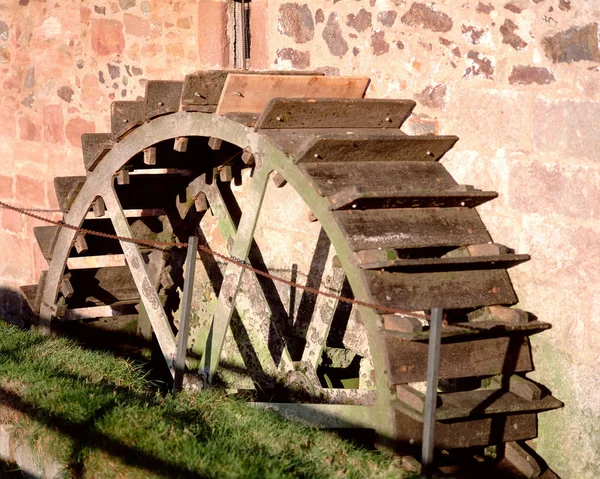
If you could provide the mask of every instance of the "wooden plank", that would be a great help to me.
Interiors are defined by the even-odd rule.
[[[358,211],[350,210],[333,212],[335,220],[346,236],[350,248],[354,251],[383,248],[457,247],[475,243],[481,243],[492,241],[478,214],[474,209],[462,208],[427,208],[425,209],[394,209]]]
[[[469,418],[477,418],[499,414],[508,414],[545,411],[559,408],[563,406],[562,402],[548,395],[536,401],[527,400],[512,392],[499,389],[479,389],[481,390],[464,391],[439,394],[439,401],[435,416],[437,421],[446,421]],[[411,399],[406,394],[399,398],[397,408],[419,421],[423,422],[423,405],[416,399],[409,402],[402,399]],[[420,397],[417,393],[416,398]]]
[[[158,116],[179,111],[181,97],[183,86],[183,82],[175,81],[154,80],[146,82],[145,101],[145,119],[148,120]]]
[[[145,118],[145,110],[146,106],[145,101],[115,101],[111,103],[111,131],[114,139],[117,140],[130,130],[142,124]]]
[[[87,256],[68,258],[67,261],[67,266],[69,270],[101,268],[107,267],[126,266],[125,258],[123,254],[108,254],[110,255]]]
[[[338,77],[291,75],[255,75],[229,74],[225,82],[216,111],[217,116],[233,112],[242,113],[262,113],[271,99],[279,97],[288,98],[363,98],[370,81],[367,77]]]
[[[528,338],[520,333],[509,337],[502,337],[450,342],[442,342],[439,375],[440,379],[456,378],[515,373],[531,371],[533,366]],[[382,332],[386,351],[389,380],[391,385],[426,381],[427,354],[428,344],[424,342],[408,341],[398,337],[394,333]]]
[[[506,442],[532,439],[537,436],[537,414],[516,414],[503,417],[493,417],[452,423],[436,422],[434,446],[437,449],[453,449],[500,444]],[[395,414],[395,438],[399,445],[409,446],[415,448],[421,447],[423,423],[397,410]]]
[[[344,136],[340,135],[322,136],[316,137],[297,154],[294,163],[351,162],[382,161],[439,161],[447,151],[451,149],[458,139],[456,136],[408,136],[400,132],[396,135],[364,135],[357,134]]]
[[[233,73],[239,73],[239,70],[209,70],[207,71],[199,71],[186,75],[181,100],[183,110],[188,111],[195,111],[214,112],[220,98],[228,74]],[[272,75],[299,75],[322,76],[323,74],[318,72],[280,71],[258,72],[248,71],[244,71],[244,75],[263,75],[267,74]]]
[[[363,262],[358,265],[363,269],[380,269],[384,268],[396,271],[441,271],[456,270],[509,268],[529,260],[531,256],[527,255],[506,254],[502,255],[485,256],[469,257],[451,257],[429,258],[407,259],[396,259],[372,262]]]
[[[68,176],[64,177],[54,177],[54,186],[57,199],[60,210],[64,213],[68,212],[77,195],[83,186],[87,178],[86,176]]]
[[[121,266],[119,267],[110,267],[95,269],[81,269],[71,271],[71,282],[78,286],[72,297],[68,300],[69,308],[74,308],[82,306],[90,306],[93,304],[102,304],[109,305],[116,302],[125,301],[139,301],[139,294],[128,266]]]
[[[341,98],[337,99],[323,98],[274,98],[269,102],[256,125],[256,129],[324,128],[399,128],[411,113],[416,103],[411,100],[367,99],[353,99]]]
[[[60,227],[56,226],[39,226],[33,228],[35,237],[41,252],[44,258],[49,263],[52,259],[52,255]]]
[[[114,146],[114,142],[112,140],[112,134],[108,133],[85,133],[81,135],[84,166],[87,171],[93,171],[100,161],[110,150]]]
[[[517,299],[508,275],[505,269],[496,269],[492,270],[440,271],[421,273],[410,273],[366,270],[363,273],[369,289],[370,300],[377,304],[388,307],[409,310],[421,310],[437,307],[447,309],[455,309],[472,308],[489,305],[500,304],[515,304]]]
[[[342,162],[308,163],[301,163],[299,167],[319,194],[323,196],[332,196],[345,189],[357,186],[374,193],[381,191],[410,192],[423,191],[438,192],[454,188],[458,185],[442,164],[435,162],[394,162],[371,161],[354,163]]]
[[[331,204],[329,210],[359,209],[404,208],[443,207],[475,207],[496,198],[498,194],[492,191],[484,191],[474,190],[469,192],[448,190],[435,192],[423,191],[399,192],[394,189],[373,191],[363,187],[353,186],[338,192],[328,198]]]

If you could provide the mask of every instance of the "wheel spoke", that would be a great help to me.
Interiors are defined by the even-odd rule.
[[[236,299],[240,287],[244,269],[233,263],[229,263],[226,268],[221,287],[218,300],[204,350],[202,362],[202,368],[210,383],[217,368],[235,305]],[[249,206],[244,212],[240,220],[230,252],[231,256],[246,261],[251,247],[269,176],[270,171],[264,168],[258,170],[255,174],[252,181],[248,199]],[[222,198],[211,188],[207,188],[206,193],[213,212],[217,218],[228,218],[231,223],[225,228],[221,228],[221,231],[236,231]]]
[[[174,336],[166,314],[162,306],[158,295],[152,283],[143,257],[135,243],[120,241],[125,257],[138,290],[143,304],[168,367],[173,372],[173,363],[176,351],[176,345]],[[132,238],[131,230],[118,198],[114,190],[111,186],[103,195],[111,221],[118,236]]]
[[[332,323],[338,302],[337,299],[319,296],[314,300],[316,301],[313,315],[307,330],[305,347],[302,356],[302,361],[308,363],[316,370],[322,355]],[[325,269],[323,276],[322,288],[340,295],[345,279],[345,274],[343,268],[337,267],[333,264],[334,248],[330,248]]]

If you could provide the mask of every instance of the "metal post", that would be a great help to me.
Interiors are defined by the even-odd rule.
[[[189,332],[190,321],[191,303],[193,291],[196,255],[198,246],[198,238],[194,236],[190,236],[188,242],[188,247],[186,261],[186,267],[184,281],[180,320],[180,324],[178,336],[176,356],[174,365],[175,369],[173,392],[177,392],[182,389],[185,370],[187,343]]]
[[[441,337],[441,332],[443,312],[442,308],[433,308],[431,312],[429,336],[427,375],[427,386],[425,402],[423,434],[422,449],[422,478],[430,478],[433,471],[434,437],[435,417],[437,402],[437,392]]]

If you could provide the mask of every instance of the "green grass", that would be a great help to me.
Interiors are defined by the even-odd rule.
[[[402,477],[403,472],[393,459],[382,454],[356,447],[331,432],[316,430],[287,421],[274,412],[253,408],[242,402],[228,398],[217,390],[207,390],[199,394],[183,393],[176,396],[162,394],[144,375],[141,366],[106,353],[86,351],[72,341],[45,336],[29,331],[24,331],[0,321],[0,410],[0,421],[17,423],[20,431],[40,451],[46,451],[65,463],[65,477],[144,477],[245,477],[268,478],[299,477],[321,478],[332,477],[364,478],[371,477]]]

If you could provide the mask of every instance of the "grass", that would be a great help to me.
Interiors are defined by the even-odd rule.
[[[126,477],[232,478],[237,477],[275,478],[294,477],[318,478],[339,477],[357,478],[380,477],[406,477],[397,462],[384,454],[359,448],[330,432],[313,429],[287,421],[274,412],[253,408],[216,390],[206,390],[199,394],[185,392],[178,395],[164,394],[146,377],[141,366],[104,352],[85,350],[72,341],[24,331],[0,321],[0,423],[18,424],[18,430],[35,448],[63,461],[65,477],[101,478]]]

